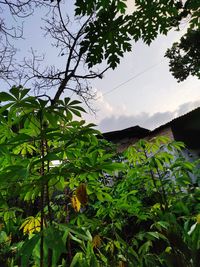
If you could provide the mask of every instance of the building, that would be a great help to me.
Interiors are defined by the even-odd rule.
[[[187,150],[186,151],[187,157],[192,158],[196,158],[200,156],[200,107],[195,109],[188,113],[176,118],[169,122],[160,126],[152,131],[147,129],[136,126],[121,130],[117,131],[109,132],[103,134],[103,137],[107,140],[112,142],[117,145],[118,152],[122,152],[131,145],[138,141],[140,139],[145,139],[149,140],[154,137],[159,136],[166,136],[173,140],[180,141],[184,142],[186,146]]]
[[[103,136],[106,140],[111,142],[117,145],[117,150],[118,152],[122,152],[126,149],[131,145],[135,143],[140,139],[145,138],[150,132],[150,130],[143,128],[139,126],[135,126],[133,127],[127,128],[122,130],[109,132],[103,134]]]

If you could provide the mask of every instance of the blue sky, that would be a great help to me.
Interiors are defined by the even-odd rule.
[[[104,132],[121,129],[133,126],[138,125],[152,129],[174,118],[187,112],[200,105],[200,83],[198,79],[190,76],[185,82],[178,83],[169,72],[168,61],[164,56],[166,49],[171,47],[172,43],[179,40],[180,36],[185,32],[187,25],[183,24],[180,32],[171,32],[166,36],[159,36],[149,47],[140,41],[133,46],[133,51],[125,55],[117,69],[113,71],[111,70],[105,73],[103,79],[98,79],[91,82],[92,87],[97,93],[97,99],[91,103],[92,107],[96,110],[96,115],[89,113],[83,117],[88,121],[97,124],[97,128]],[[41,9],[33,16],[27,18],[24,22],[24,40],[19,40],[16,44],[20,51],[18,60],[21,60],[29,52],[32,47],[40,53],[44,52],[46,55],[46,63],[62,65],[63,58],[58,57],[58,51],[50,46],[51,39],[46,38],[40,28],[43,23],[40,16],[44,17],[44,13]],[[7,20],[11,19],[7,16]],[[129,7],[133,8],[133,5]]]

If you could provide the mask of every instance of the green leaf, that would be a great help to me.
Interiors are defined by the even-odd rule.
[[[198,224],[196,223],[194,224],[193,224],[188,232],[188,235],[191,235],[196,228]]]
[[[64,243],[62,239],[63,233],[63,232],[53,226],[49,226],[51,227],[46,228],[44,232],[44,242],[47,248],[50,248],[53,252],[53,262],[54,266],[57,266],[59,258],[61,254],[66,252],[66,247],[65,245],[66,239]]]
[[[30,90],[31,89],[22,89],[20,93],[21,93],[21,97],[19,98],[23,99],[25,95],[26,96],[27,95]]]
[[[4,92],[0,92],[0,101],[4,102],[5,101],[15,101],[16,100],[13,96],[8,93]]]
[[[103,163],[101,166],[103,170],[108,171],[112,171],[123,170],[125,169],[125,165],[122,163],[117,163],[111,162],[109,163]]]
[[[147,241],[140,247],[138,253],[139,251],[139,254],[145,255],[145,254],[149,252],[149,251],[152,246],[152,241],[149,240]]]
[[[19,97],[21,87],[19,87],[13,86],[10,90],[11,94],[15,97],[15,100],[20,98]]]
[[[70,267],[81,267],[81,263],[83,258],[83,253],[81,252],[77,252],[73,258],[72,263],[71,261]]]
[[[70,102],[70,106],[73,105],[81,104],[81,101],[75,100],[74,100]],[[70,99],[69,99],[67,103],[68,103]]]
[[[163,229],[167,230],[169,226],[169,223],[164,221],[158,221],[154,223],[151,227],[151,228],[155,227],[156,228],[160,231],[162,231],[162,229]]]
[[[151,237],[158,239],[160,238],[159,233],[157,232],[147,232],[147,234]]]
[[[29,264],[29,259],[32,254],[33,251],[38,242],[39,242],[40,238],[40,234],[36,234],[38,235],[35,235],[31,238],[26,240],[21,248],[18,252],[18,257],[21,256],[21,267],[27,267]]]

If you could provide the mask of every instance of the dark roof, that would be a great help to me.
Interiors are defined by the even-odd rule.
[[[167,127],[170,127],[173,133],[175,140],[182,141],[189,147],[192,148],[200,148],[200,107],[197,108],[164,124],[158,127],[151,131],[147,129],[137,126],[132,127],[121,130],[103,133],[103,137],[107,140],[116,143],[120,142],[122,139],[129,138],[138,138],[138,139],[157,134],[159,132]]]
[[[103,133],[103,136],[106,140],[114,142],[121,139],[128,138],[142,138],[148,134],[149,134],[150,130],[143,128],[139,126],[135,126],[133,127],[128,128],[121,130],[120,130],[109,132]]]
[[[199,107],[195,109],[174,119],[156,128],[149,133],[153,134],[156,133],[165,128],[169,126],[172,126],[182,124],[186,122],[191,120],[194,116],[198,116],[199,114],[199,120],[200,118],[200,107]]]

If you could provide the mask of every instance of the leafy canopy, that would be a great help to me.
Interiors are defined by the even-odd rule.
[[[47,99],[29,96],[29,90],[21,87],[13,87],[10,91],[0,93],[1,106],[0,111],[0,258],[1,266],[55,266],[84,267],[135,266],[145,267],[154,266],[192,266],[197,267],[199,263],[200,239],[200,216],[199,161],[192,163],[187,161],[182,157],[183,143],[171,141],[164,137],[155,138],[150,142],[146,140],[140,140],[121,155],[117,155],[110,144],[100,138],[100,133],[81,120],[75,121],[72,114],[79,116],[83,111],[78,101],[72,101],[66,98],[54,105]],[[196,178],[195,184],[191,181],[194,174]]]
[[[176,0],[136,0],[135,3],[134,10],[131,14],[127,14],[128,7],[126,1],[78,1],[75,2],[76,8],[76,15],[84,15],[89,16],[94,12],[96,13],[96,17],[94,21],[90,22],[85,31],[86,35],[82,43],[82,51],[87,54],[87,62],[90,68],[91,67],[102,62],[106,59],[109,66],[110,66],[114,69],[116,67],[124,53],[131,50],[130,40],[137,41],[141,39],[148,45],[160,34],[167,34],[169,30],[173,28],[178,29],[183,18],[189,17],[188,30],[195,30],[199,28],[200,23],[199,18],[200,6],[199,1],[193,0],[187,0],[183,5],[182,1]]]

